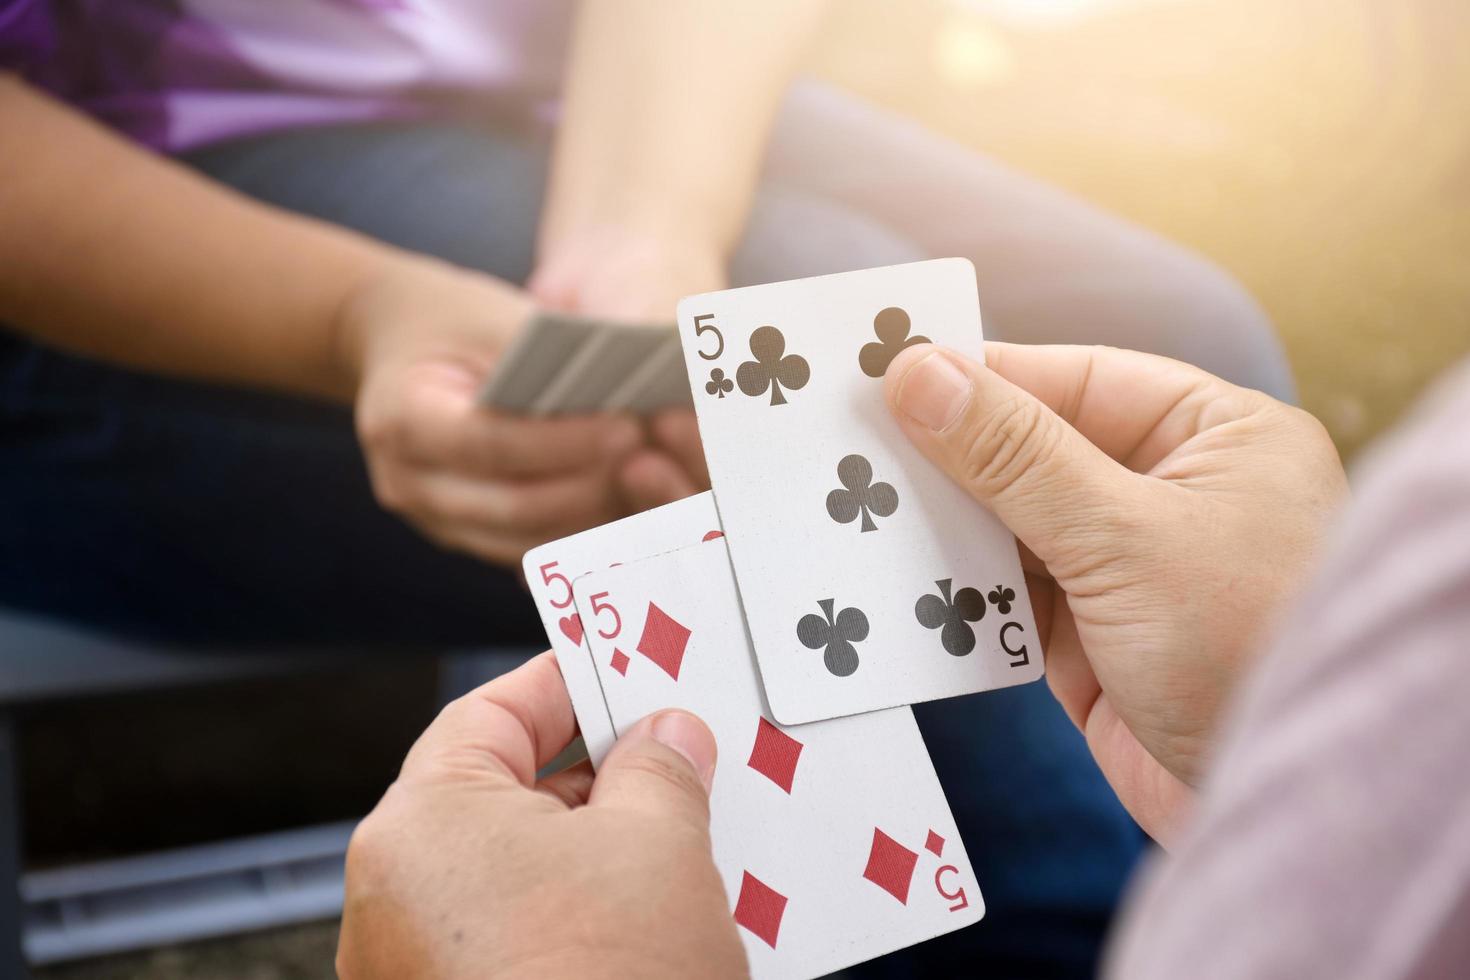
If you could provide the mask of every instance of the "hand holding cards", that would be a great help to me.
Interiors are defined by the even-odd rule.
[[[984,909],[964,848],[910,710],[904,707],[785,729],[770,720],[745,632],[723,537],[670,553],[588,574],[575,582],[575,595],[613,726],[619,734],[655,710],[676,706],[698,714],[716,735],[720,760],[711,793],[711,832],[715,855],[755,977],[808,977],[820,975],[977,921]]]
[[[714,491],[538,548],[525,558],[526,575],[552,640],[594,763],[626,727],[661,707],[684,707],[707,721],[721,749],[711,800],[714,853],[755,976],[812,977],[971,923],[984,914],[979,889],[908,704],[1034,680],[1043,668],[1014,538],[907,444],[884,405],[880,378],[902,348],[931,339],[980,356],[982,343],[972,269],[966,261],[944,260],[692,297],[680,305],[679,326]]]
[[[585,618],[575,603],[573,581],[590,572],[691,545],[720,535],[718,519],[710,493],[703,493],[532,549],[523,559],[525,577],[564,677],[590,758],[598,764],[616,739],[597,675],[588,656],[590,629],[600,609]]]

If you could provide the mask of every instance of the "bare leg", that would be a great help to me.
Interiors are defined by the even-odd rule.
[[[1295,392],[1284,354],[1262,311],[1231,277],[1199,256],[1066,193],[1018,173],[908,121],[827,86],[807,82],[794,90],[778,122],[767,164],[767,187],[781,187],[787,195],[806,195],[854,211],[876,236],[883,227],[894,240],[907,243],[901,252],[926,257],[957,255],[970,258],[976,267],[988,337],[1024,342],[1106,344],[1154,352],[1191,362],[1225,378],[1289,400]],[[787,235],[807,234],[810,224],[787,227]]]

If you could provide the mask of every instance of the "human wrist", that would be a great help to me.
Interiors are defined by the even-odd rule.
[[[383,320],[380,312],[404,281],[413,277],[418,263],[415,259],[393,255],[367,265],[347,283],[336,306],[330,330],[331,358],[343,399],[354,399],[362,382],[371,353],[379,341]]]
[[[541,252],[526,289],[538,304],[553,309],[635,320],[673,319],[673,306],[682,296],[725,288],[727,260],[718,247],[706,239],[685,235],[680,230],[662,231],[647,227],[588,225],[566,235]]]
[[[733,253],[743,227],[743,215],[720,216],[720,207],[713,201],[668,192],[650,200],[648,195],[617,194],[595,205],[558,207],[553,200],[541,222],[537,239],[537,263],[541,266],[593,248],[641,248],[646,243],[657,243],[665,253],[707,257],[723,265]]]
[[[353,399],[361,382],[364,362],[369,341],[367,334],[371,320],[368,314],[375,305],[375,297],[386,288],[387,282],[398,270],[400,258],[390,255],[378,255],[364,260],[342,283],[328,322],[326,342],[327,376],[332,392],[339,400],[348,401]]]
[[[342,398],[351,400],[385,350],[401,347],[403,342],[424,334],[425,328],[436,335],[459,334],[473,341],[470,346],[484,354],[483,323],[516,324],[526,315],[526,299],[502,282],[433,258],[406,252],[394,252],[352,280],[344,290],[333,318],[330,334],[331,360]]]

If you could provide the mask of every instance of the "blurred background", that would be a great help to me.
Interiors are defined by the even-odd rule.
[[[1454,0],[848,0],[812,55],[813,73],[1202,252],[1232,272],[1265,307],[1285,342],[1306,408],[1323,420],[1348,462],[1395,421],[1441,370],[1470,350],[1470,64],[1465,55],[1470,5]],[[21,773],[27,852],[37,867],[98,859],[353,818],[371,806],[445,690],[441,665],[413,660],[287,680],[265,676],[215,687],[183,701],[166,693],[91,701],[22,717]],[[327,922],[51,967],[37,974],[47,978],[177,977],[314,978],[331,976],[336,924]]]
[[[1463,55],[1470,8],[1453,0],[938,0],[907,5],[901,17],[891,3],[848,4],[845,29],[818,56],[817,71],[955,138],[1199,250],[1234,273],[1266,309],[1289,350],[1304,406],[1324,421],[1347,459],[1393,422],[1431,377],[1470,347],[1470,126],[1461,111],[1470,88],[1470,61]]]

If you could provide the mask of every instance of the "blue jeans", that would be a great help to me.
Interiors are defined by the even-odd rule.
[[[141,375],[59,353],[0,334],[0,603],[127,633],[206,642],[434,643],[543,642],[532,604],[509,573],[440,551],[375,506],[346,411],[285,398]],[[1252,306],[1222,275],[1185,253],[998,167],[865,109],[838,106],[826,132],[784,118],[733,274],[735,281],[762,281],[915,259],[941,249],[976,259],[988,334],[1044,341],[1080,340],[1161,350],[1288,398],[1290,381],[1274,339]],[[915,709],[990,909],[982,924],[851,971],[861,977],[974,970],[995,977],[1090,977],[1117,895],[1145,841],[1091,762],[1086,746],[1043,684],[923,705]],[[448,124],[394,124],[296,132],[241,141],[194,154],[188,163],[247,194],[517,282],[529,275],[547,152],[544,138]],[[858,146],[880,182],[915,171],[914,206],[886,216],[865,210],[853,180],[826,185],[839,161],[804,174],[801,162],[831,151],[850,161],[843,140]],[[958,244],[911,222],[924,217],[923,193],[952,170],[958,175],[942,213],[977,222],[971,237]],[[1049,235],[1059,236],[1038,268],[1025,256]],[[1090,256],[1101,272],[1071,275],[1066,264]],[[1130,248],[1144,269],[1113,268]],[[806,155],[789,149],[803,138],[821,143]]]

